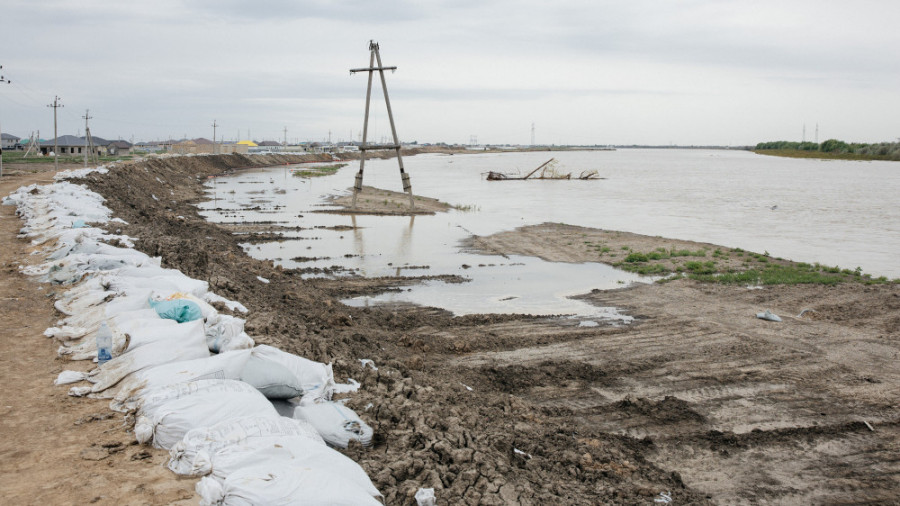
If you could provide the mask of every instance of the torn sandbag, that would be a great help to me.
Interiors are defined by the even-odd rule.
[[[159,390],[147,392],[144,396],[145,402],[140,404],[135,421],[134,433],[137,441],[141,443],[151,442],[155,447],[169,449],[181,440],[188,431],[231,419],[253,415],[278,416],[270,402],[253,387],[241,381],[210,379],[175,385],[171,385]]]

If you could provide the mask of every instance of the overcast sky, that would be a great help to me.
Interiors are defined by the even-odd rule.
[[[746,145],[768,140],[801,140],[805,123],[807,140],[831,138],[862,142],[896,141],[900,134],[900,3],[895,0],[738,1],[422,0],[193,0],[4,0],[0,20],[0,72],[13,83],[0,86],[0,124],[4,131],[24,138],[37,129],[43,138],[53,138],[52,97],[60,96],[59,134],[83,134],[85,109],[90,109],[93,136],[145,140],[213,136],[212,120],[218,122],[217,137],[228,139],[282,140],[286,126],[288,140],[359,139],[365,103],[366,75],[350,75],[348,69],[368,66],[368,40],[379,41],[384,65],[399,67],[386,77],[399,135],[402,141],[468,143],[474,135],[480,143],[530,144],[533,124],[536,143],[609,144]],[[390,135],[382,95],[374,95],[370,140]]]

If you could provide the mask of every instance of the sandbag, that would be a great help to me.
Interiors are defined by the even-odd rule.
[[[346,448],[352,439],[367,447],[372,445],[373,429],[359,418],[355,412],[341,403],[325,401],[318,403],[302,403],[295,408],[293,418],[306,421],[314,427],[328,444],[340,448]]]
[[[321,447],[325,447],[325,443],[312,426],[305,422],[281,416],[252,416],[231,419],[213,425],[196,428],[187,432],[182,439],[171,448],[168,468],[177,474],[185,476],[202,476],[212,472],[212,458],[223,452],[231,452],[238,448],[262,448],[274,441],[288,440],[293,438],[302,439]],[[219,477],[224,479],[225,474],[218,473]]]
[[[241,380],[255,387],[266,397],[270,399],[287,399],[304,395],[304,388],[301,382],[291,370],[279,363],[259,358],[251,354],[241,374]]]
[[[136,417],[134,432],[136,440],[141,443],[152,442],[155,447],[169,449],[181,440],[189,430],[214,424],[231,419],[253,415],[278,416],[270,402],[253,387],[240,381],[211,379],[164,387],[159,390],[148,392],[144,397],[147,401],[140,405]]]
[[[125,380],[111,402],[110,406],[114,411],[127,412],[134,411],[142,396],[142,392],[182,382],[204,379],[228,379],[239,380],[252,350],[238,350],[223,353],[209,357],[162,365],[138,372]]]
[[[288,370],[299,383],[302,388],[304,395],[316,400],[329,399],[334,391],[334,378],[331,364],[325,364],[312,361],[267,345],[260,345],[252,349],[250,367],[264,367],[268,364],[279,364]]]
[[[94,393],[101,392],[111,387],[126,377],[136,372],[159,365],[201,358],[209,357],[209,353],[206,343],[202,321],[192,322],[185,336],[181,336],[177,339],[165,339],[146,344],[131,352],[127,352],[113,359],[91,372],[89,380],[94,384],[91,391]]]
[[[278,463],[281,465],[263,464],[241,468],[230,475],[221,484],[213,477],[203,477],[194,489],[201,497],[201,505],[248,506],[253,505],[285,506],[296,505],[315,506],[319,505],[340,506],[381,506],[381,502],[346,477],[320,468]]]

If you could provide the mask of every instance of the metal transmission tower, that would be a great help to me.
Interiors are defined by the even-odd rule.
[[[359,172],[356,174],[351,208],[355,209],[358,195],[362,189],[364,168],[367,150],[379,149],[394,149],[398,163],[404,192],[408,192],[411,212],[414,208],[414,200],[409,175],[405,172],[400,151],[401,147],[396,131],[391,108],[384,74],[385,70],[396,70],[396,66],[384,67],[381,60],[378,43],[371,41],[369,45],[370,53],[370,62],[367,68],[350,69],[351,74],[358,72],[368,72],[368,82],[362,140],[360,148],[361,153]],[[367,141],[368,126],[373,76],[375,71],[379,72],[380,78],[393,138],[393,145],[378,145],[368,146]]]
[[[213,154],[217,154],[216,137],[216,129],[218,125],[217,124],[215,118],[214,121],[212,125],[213,129]]]
[[[535,126],[534,121],[531,125],[531,141],[530,145],[533,146],[535,145]]]
[[[89,127],[88,120],[93,118],[89,116],[89,110],[86,110],[86,114],[82,117],[85,119],[85,134],[86,147],[84,163],[86,169],[88,162],[88,151],[90,152],[90,156],[91,162],[95,164],[95,165],[99,163],[96,154],[95,149]]]
[[[57,123],[57,109],[64,106],[59,103],[59,97],[55,96],[52,104],[46,106],[53,108],[54,114],[54,160],[55,170],[58,170],[58,146]]]

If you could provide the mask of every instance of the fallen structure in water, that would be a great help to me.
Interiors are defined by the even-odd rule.
[[[596,170],[590,171],[584,171],[578,176],[573,178],[571,173],[560,173],[556,168],[558,162],[555,158],[551,158],[523,177],[515,176],[503,173],[491,171],[487,173],[486,179],[490,181],[525,180],[531,179],[546,180],[563,180],[576,179],[583,180],[606,179],[600,178]],[[539,172],[539,175],[534,175]]]

